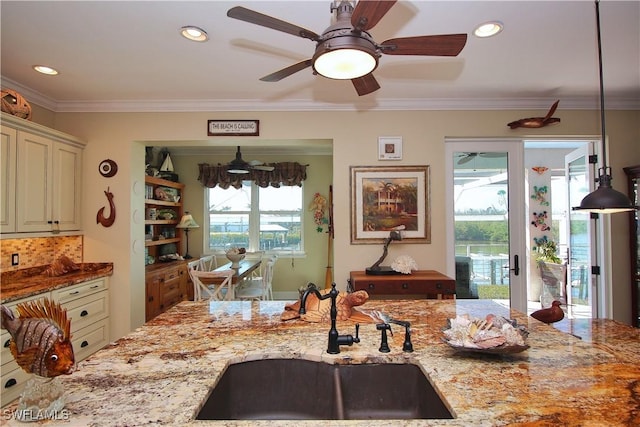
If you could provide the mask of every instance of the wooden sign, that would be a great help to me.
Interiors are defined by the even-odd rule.
[[[208,120],[208,136],[259,136],[259,120]]]

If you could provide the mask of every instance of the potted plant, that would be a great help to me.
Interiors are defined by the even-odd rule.
[[[538,261],[542,261],[548,263],[558,264],[562,264],[562,260],[558,257],[557,252],[557,245],[555,241],[551,240],[546,240],[541,242],[536,246],[535,250],[537,254],[536,257]]]
[[[565,288],[567,279],[566,266],[557,254],[557,245],[555,241],[545,239],[544,241],[538,243],[535,249],[537,262],[540,272],[543,285],[542,293],[540,300],[543,307],[548,307],[553,300],[559,300],[565,303],[566,295],[566,290]]]

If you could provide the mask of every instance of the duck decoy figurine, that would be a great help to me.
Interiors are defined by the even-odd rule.
[[[561,118],[556,118],[552,117],[556,110],[559,103],[558,99],[552,106],[545,117],[537,117],[525,118],[515,121],[508,123],[508,126],[512,129],[521,128],[519,127],[528,128],[540,128],[552,124],[559,123]]]
[[[552,302],[551,307],[538,310],[531,313],[531,317],[548,324],[560,321],[564,318],[564,312],[560,306],[562,303],[556,300]]]

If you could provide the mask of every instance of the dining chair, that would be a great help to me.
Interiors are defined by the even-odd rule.
[[[248,261],[256,261],[260,260],[261,262],[264,261],[265,251],[254,251],[250,252],[246,252],[245,257],[244,259]],[[257,269],[250,273],[250,279],[256,279],[260,277],[261,275],[261,269]]]
[[[215,256],[213,255],[206,255],[199,258],[199,266],[198,270],[201,271],[212,271],[217,268],[217,260]]]
[[[270,260],[265,263],[265,268],[262,277],[255,279],[247,279],[236,289],[235,298],[241,300],[273,300],[272,287],[273,269],[275,262],[274,260]]]
[[[193,266],[189,262],[189,275],[194,287],[194,301],[199,301],[204,299],[209,300],[222,300],[233,299],[232,282],[234,271],[230,269],[221,271],[201,271],[197,269],[197,262]],[[223,279],[221,283],[214,284],[210,283],[206,283],[208,279]]]

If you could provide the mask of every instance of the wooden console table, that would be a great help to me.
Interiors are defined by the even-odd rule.
[[[445,275],[434,270],[418,270],[409,275],[402,274],[394,275],[368,275],[363,271],[352,271],[350,274],[350,282],[354,291],[361,290],[367,291],[372,299],[381,299],[385,298],[394,299],[420,298],[433,299],[451,299],[455,298],[455,280]]]

